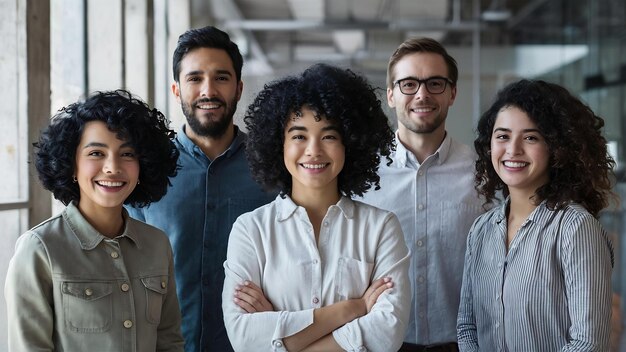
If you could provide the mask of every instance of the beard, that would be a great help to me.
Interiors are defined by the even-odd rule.
[[[440,113],[431,121],[416,121],[405,115],[402,117],[400,117],[398,122],[404,126],[407,129],[414,133],[419,134],[428,134],[432,133],[438,129],[445,121],[446,117],[444,113]]]
[[[224,135],[232,123],[237,106],[237,99],[236,97],[228,104],[217,98],[205,98],[199,99],[191,104],[184,102],[181,103],[181,107],[187,121],[187,123],[194,133],[200,136],[209,137],[217,139]],[[197,116],[198,110],[196,106],[202,103],[218,103],[224,106],[224,113],[218,117],[214,112],[200,112],[207,115],[207,122],[202,123]]]

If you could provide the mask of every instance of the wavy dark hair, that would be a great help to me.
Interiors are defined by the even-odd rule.
[[[254,179],[268,190],[279,190],[281,195],[290,194],[292,186],[292,177],[284,164],[283,155],[284,131],[288,118],[303,107],[313,110],[316,114],[337,124],[345,149],[345,164],[338,177],[339,192],[346,196],[361,195],[373,185],[379,190],[379,178],[377,171],[381,156],[385,156],[390,161],[389,156],[393,146],[393,135],[374,88],[362,77],[348,69],[343,69],[325,64],[317,64],[305,70],[300,76],[292,76],[266,84],[247,110],[244,120],[249,132],[246,148],[247,156]]]
[[[237,82],[241,80],[242,69],[243,65],[243,59],[238,47],[230,38],[227,33],[213,26],[207,26],[196,29],[191,29],[180,35],[173,56],[173,74],[175,82],[179,82],[179,79],[182,59],[191,51],[198,48],[209,48],[222,49],[227,53],[231,60],[236,74]]]
[[[559,85],[538,80],[521,80],[508,85],[498,93],[493,104],[481,117],[477,129],[478,137],[473,141],[478,157],[476,164],[475,185],[478,192],[485,196],[487,202],[492,202],[497,192],[501,190],[508,197],[508,189],[496,172],[491,162],[490,147],[494,125],[499,111],[507,107],[516,107],[525,112],[535,124],[548,145],[549,153],[549,182],[537,189],[533,200],[537,204],[545,200],[549,209],[559,209],[571,202],[579,203],[595,216],[609,204],[609,199],[614,196],[611,190],[614,178],[613,169],[615,162],[607,153],[606,141],[601,131],[605,121],[593,112],[590,108]]]
[[[95,93],[82,102],[77,102],[61,109],[52,118],[49,125],[42,132],[37,143],[33,143],[35,150],[35,164],[42,186],[53,193],[54,197],[66,205],[73,201],[80,201],[80,192],[78,184],[73,181],[76,162],[76,153],[85,125],[91,121],[101,121],[122,140],[128,141],[137,154],[140,168],[139,183],[124,203],[133,206],[142,207],[159,200],[166,194],[170,178],[177,174],[177,162],[179,154],[172,140],[175,136],[175,132],[169,128],[169,122],[162,113],[155,109],[150,109],[148,105],[126,90],[115,90]]]

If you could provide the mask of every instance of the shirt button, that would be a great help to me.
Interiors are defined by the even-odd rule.
[[[92,296],[93,294],[93,290],[89,288],[85,289],[85,295],[88,296]]]
[[[129,289],[130,288],[128,284],[127,283],[123,283],[121,286],[121,290],[124,292],[127,292]]]
[[[424,282],[424,277],[423,276],[419,276],[418,279],[418,280],[420,283]]]
[[[319,299],[316,297],[314,297],[312,301],[314,304],[318,304],[319,303]]]
[[[418,207],[419,210],[423,210],[424,209],[424,205],[423,204],[419,204]]]
[[[164,281],[161,282],[161,286],[164,290],[166,287],[166,282]]]
[[[125,320],[123,323],[124,327],[127,328],[127,329],[132,327],[133,325],[132,321],[130,320]]]
[[[418,240],[417,242],[417,246],[419,247],[423,246],[423,241],[422,240]]]
[[[418,170],[418,175],[421,176],[425,173],[421,170],[419,172]]]
[[[328,225],[330,224],[326,221],[322,224],[326,227],[330,226]]]
[[[313,262],[314,264],[318,264],[319,260],[318,262],[318,259],[314,259]]]
[[[276,348],[280,348],[282,347],[282,343],[280,341],[276,341],[275,340],[274,345]]]
[[[110,255],[113,259],[117,259],[119,257],[119,253],[115,251],[114,251],[110,253]]]

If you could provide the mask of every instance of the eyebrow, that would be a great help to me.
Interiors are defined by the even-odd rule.
[[[91,142],[87,144],[82,148],[84,149],[92,147],[95,147],[108,148],[108,145],[104,143],[98,142]],[[128,147],[133,148],[130,142],[124,142],[120,147],[120,148],[124,148]]]
[[[498,131],[508,132],[512,132],[512,130],[507,128],[499,127],[498,127],[494,129],[494,133]],[[537,129],[523,129],[522,132],[525,133],[532,132],[536,132],[541,134],[541,132]]]
[[[287,133],[289,133],[293,131],[308,131],[306,127],[302,126],[291,126],[287,131]],[[322,128],[322,131],[327,131],[332,130],[338,132],[339,132],[339,128],[334,125],[330,125]]]
[[[204,71],[200,70],[193,70],[195,71],[191,71],[185,74],[185,77],[200,75],[204,73]],[[221,74],[225,74],[232,77],[233,75],[229,70],[223,69],[219,69],[214,71],[216,72],[214,73]]]
[[[447,79],[446,77],[439,75],[435,75],[433,76],[432,76],[421,79],[417,77],[413,76],[409,76],[402,78],[396,80],[396,82],[409,79],[418,80],[423,81],[435,78],[446,79]]]

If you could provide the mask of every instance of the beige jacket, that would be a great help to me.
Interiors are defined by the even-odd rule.
[[[75,204],[70,204],[62,213],[49,219],[25,233],[17,241],[15,254],[9,265],[5,290],[9,328],[9,351],[134,351],[183,351],[183,340],[180,330],[181,317],[176,294],[171,247],[167,238],[160,230],[131,218],[124,212],[126,227],[122,235],[114,239],[108,239],[97,232],[81,215]]]

